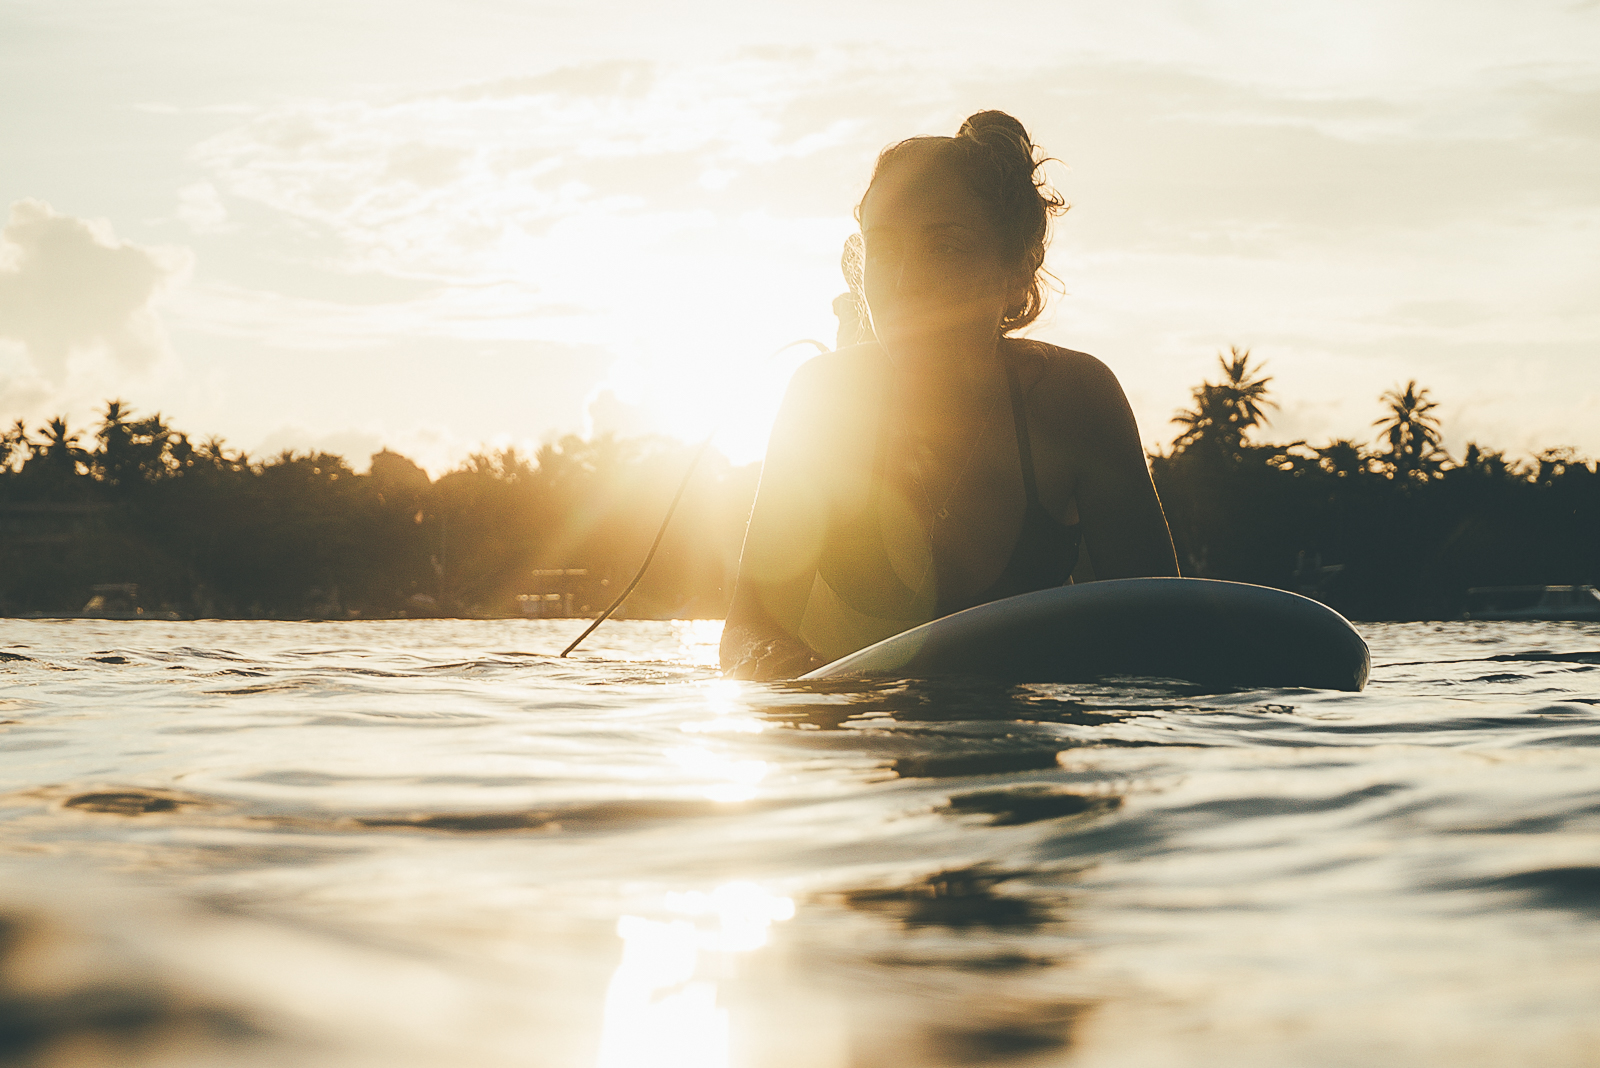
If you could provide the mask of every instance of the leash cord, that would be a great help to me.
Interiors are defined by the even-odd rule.
[[[641,581],[652,561],[663,539],[669,524],[697,466],[715,436],[715,430],[700,445],[689,464],[667,510],[653,542],[640,567],[628,585],[603,613],[599,616],[561,653],[559,658],[565,658],[616,611]],[[822,343],[809,338],[789,343],[774,351],[773,356],[797,345],[811,344],[821,352],[830,351]]]
[[[702,442],[688,466],[664,517],[653,542],[641,565],[629,584],[604,612],[599,616],[560,654],[560,658],[565,658],[596,629],[607,620],[639,584],[653,559],[663,539],[671,519],[681,499],[700,460],[709,446],[714,435],[710,435]]]

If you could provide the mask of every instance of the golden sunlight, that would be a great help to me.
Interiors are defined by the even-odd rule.
[[[769,893],[751,882],[731,882],[706,892],[668,893],[662,897],[661,910],[668,918],[659,920],[628,914],[618,918],[617,933],[624,943],[623,954],[606,991],[598,1067],[610,1068],[731,1068],[729,1011],[719,1003],[719,985],[737,977],[736,958],[765,946],[771,924],[794,917],[794,900]]]
[[[709,800],[728,803],[749,800],[755,796],[757,786],[769,771],[768,762],[756,760],[737,760],[700,746],[685,746],[672,749],[665,754],[670,761],[684,772],[698,779],[714,779],[699,789],[701,794]]]

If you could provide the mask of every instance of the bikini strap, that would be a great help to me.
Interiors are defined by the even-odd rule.
[[[1026,404],[1015,362],[1009,359],[1005,361],[1015,426],[1015,430],[1027,506],[1031,510],[1041,507],[1037,485],[1026,413]]]

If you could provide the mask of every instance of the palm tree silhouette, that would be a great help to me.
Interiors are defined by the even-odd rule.
[[[1315,449],[1321,469],[1328,474],[1341,478],[1354,477],[1371,473],[1370,457],[1363,453],[1357,444],[1347,439],[1335,439],[1325,446]]]
[[[1184,448],[1201,443],[1209,444],[1231,455],[1237,455],[1242,448],[1244,435],[1252,429],[1268,422],[1264,409],[1277,405],[1266,398],[1271,377],[1256,377],[1260,369],[1250,367],[1250,351],[1231,346],[1229,356],[1219,354],[1218,359],[1225,377],[1221,383],[1204,382],[1192,391],[1195,409],[1178,411],[1172,420],[1186,428],[1173,443],[1175,447]]]
[[[15,470],[13,464],[17,459],[24,462],[33,455],[35,444],[29,437],[24,419],[16,419],[12,429],[0,435],[0,474]]]
[[[1428,398],[1429,389],[1419,389],[1415,380],[1410,380],[1403,391],[1397,389],[1386,391],[1381,398],[1388,408],[1387,413],[1372,424],[1381,429],[1380,438],[1389,445],[1386,460],[1398,478],[1426,480],[1438,472],[1442,459],[1440,420],[1431,412],[1439,406]]]
[[[1248,349],[1241,351],[1236,347],[1230,346],[1231,360],[1225,360],[1219,353],[1219,360],[1227,376],[1227,381],[1222,384],[1236,413],[1236,420],[1242,429],[1250,429],[1268,422],[1264,408],[1277,406],[1266,398],[1271,377],[1251,378],[1252,370],[1249,366],[1250,353]]]
[[[56,416],[39,430],[46,435],[46,440],[36,452],[33,461],[40,464],[44,470],[58,477],[69,477],[77,475],[79,464],[87,460],[87,453],[78,446],[79,433],[70,431],[64,417]]]
[[[111,400],[106,403],[106,408],[101,427],[97,434],[101,444],[96,464],[101,480],[114,486],[120,484],[126,476],[131,460],[130,456],[131,434],[128,420],[131,410],[122,400]]]

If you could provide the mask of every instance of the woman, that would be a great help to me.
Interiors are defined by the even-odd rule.
[[[1009,335],[1037,319],[1043,305],[1043,264],[1049,219],[1064,203],[1038,176],[1034,148],[1020,122],[1002,112],[985,111],[968,118],[955,138],[919,136],[883,151],[856,214],[864,242],[861,286],[875,341],[817,357],[795,373],[772,434],[720,649],[724,670],[745,678],[789,677],[950,611],[1070,581],[1082,541],[1097,579],[1178,574],[1176,559],[1130,409],[1114,375],[1092,356]]]

